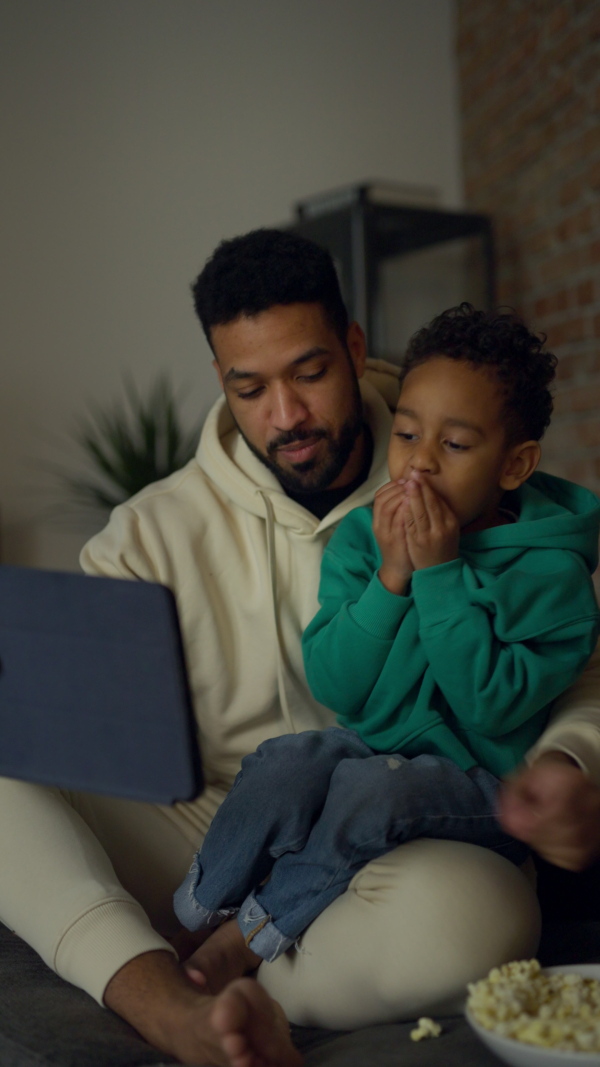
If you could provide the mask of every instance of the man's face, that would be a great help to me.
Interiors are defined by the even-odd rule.
[[[478,529],[494,521],[497,504],[505,487],[505,470],[510,453],[502,420],[503,399],[497,384],[488,373],[466,362],[436,356],[410,370],[404,381],[398,403],[388,454],[389,471],[392,480],[407,479],[418,470],[455,513],[462,529]]]
[[[277,477],[285,489],[299,493],[345,486],[360,473],[363,455],[362,408],[357,378],[363,374],[365,355],[364,334],[355,322],[349,327],[346,348],[329,324],[320,305],[299,303],[290,305],[277,305],[252,317],[241,316],[232,322],[211,328],[211,339],[216,358],[214,363],[231,412],[242,435],[253,452]]]

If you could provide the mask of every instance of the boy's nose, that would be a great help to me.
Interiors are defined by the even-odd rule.
[[[415,450],[411,458],[410,464],[411,470],[423,473],[436,473],[439,467],[433,450],[421,442]]]

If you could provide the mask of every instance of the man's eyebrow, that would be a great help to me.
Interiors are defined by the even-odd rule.
[[[244,370],[237,370],[233,366],[224,377],[224,383],[229,383],[235,381],[251,380],[261,378],[262,374],[258,371]],[[291,362],[289,366],[296,367],[301,365],[319,356],[329,354],[330,349],[320,346],[315,346],[299,356]]]
[[[478,425],[467,420],[459,419],[449,417],[443,420],[443,425],[448,426],[462,428],[475,432],[480,436],[484,436],[482,429]],[[414,410],[399,406],[396,409],[396,414],[403,415],[419,419],[417,414]]]

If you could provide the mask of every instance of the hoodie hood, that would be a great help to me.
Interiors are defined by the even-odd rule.
[[[580,555],[591,574],[598,566],[598,527],[600,520],[600,501],[593,492],[568,481],[543,472],[536,472],[517,490],[507,495],[506,505],[517,513],[519,519],[513,523],[461,536],[461,553],[467,556],[473,551],[494,550],[488,558],[497,566],[503,567],[530,548],[566,550]]]

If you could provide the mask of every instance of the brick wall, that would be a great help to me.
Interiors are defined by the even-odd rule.
[[[457,46],[460,76],[467,206],[490,213],[495,219],[498,250],[498,302],[515,306],[533,328],[548,333],[548,345],[559,357],[554,419],[544,442],[544,469],[600,490],[600,0],[457,0]]]

